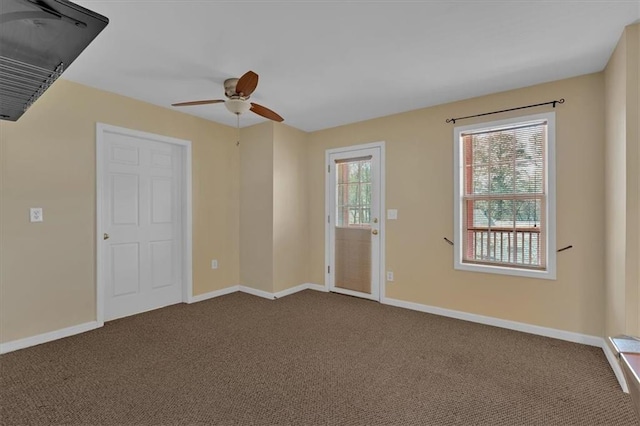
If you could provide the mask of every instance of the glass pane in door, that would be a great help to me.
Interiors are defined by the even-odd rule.
[[[371,252],[372,248],[371,209],[372,199],[371,170],[372,162],[370,157],[336,161],[336,191],[335,258],[335,286],[344,289],[371,294]]]

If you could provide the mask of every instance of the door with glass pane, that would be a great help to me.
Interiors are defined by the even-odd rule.
[[[327,188],[328,192],[327,214],[328,234],[328,258],[327,273],[330,291],[376,300],[380,299],[380,258],[382,230],[380,213],[381,209],[381,147],[344,150],[336,152],[329,151],[327,168],[328,176]]]

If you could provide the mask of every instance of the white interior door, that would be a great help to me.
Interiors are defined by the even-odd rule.
[[[367,146],[328,151],[327,160],[327,245],[327,274],[330,291],[376,300],[380,300],[381,290],[381,257],[384,226],[381,215],[382,209],[382,146]]]
[[[162,307],[182,301],[182,258],[182,210],[181,206],[182,174],[182,152],[179,146],[154,140],[150,138],[114,132],[103,132],[102,216],[103,246],[101,252],[104,296],[104,320],[110,320]]]

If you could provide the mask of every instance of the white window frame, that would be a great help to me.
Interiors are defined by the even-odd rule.
[[[454,269],[456,270],[507,275],[554,280],[556,279],[556,176],[555,153],[555,112],[516,117],[499,121],[485,122],[464,126],[454,127],[454,253]],[[463,262],[464,249],[463,244],[464,210],[463,206],[464,188],[464,149],[461,134],[471,132],[478,132],[503,127],[507,127],[542,120],[547,120],[547,133],[545,152],[546,171],[545,186],[546,199],[544,216],[546,220],[545,226],[546,232],[545,245],[546,265],[545,269],[528,269],[507,265],[489,265]]]

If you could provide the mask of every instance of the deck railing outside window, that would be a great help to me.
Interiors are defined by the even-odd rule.
[[[518,229],[514,232],[513,228],[493,228],[473,227],[467,229],[467,236],[469,244],[467,246],[467,258],[479,263],[497,263],[502,264],[507,263],[525,267],[539,267],[541,263],[541,247],[540,228],[536,227]]]

